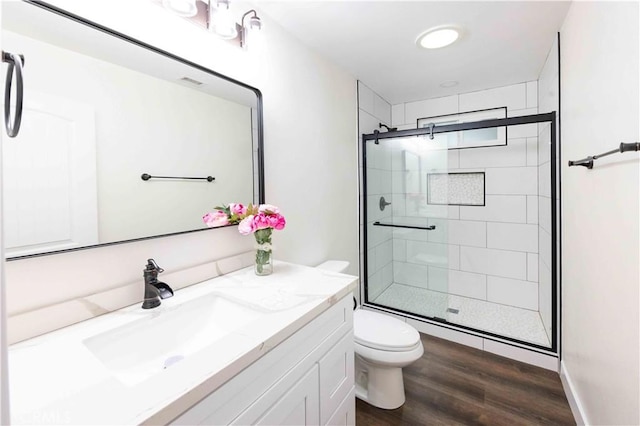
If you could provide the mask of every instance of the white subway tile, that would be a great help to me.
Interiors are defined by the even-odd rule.
[[[531,81],[526,83],[526,104],[527,108],[537,108],[538,104],[538,81]]]
[[[551,271],[544,263],[540,262],[539,267],[539,313],[548,336],[551,336],[552,320],[552,299],[551,276]]]
[[[392,171],[391,174],[391,183],[392,185],[391,192],[395,194],[405,194],[405,176],[407,172],[403,171]]]
[[[539,260],[543,263],[545,263],[550,270],[552,266],[552,254],[551,235],[539,226]]]
[[[504,167],[502,168],[490,168],[486,169],[485,176],[486,180],[485,183],[487,194],[509,195],[536,195],[538,183],[538,167]]]
[[[483,148],[478,148],[459,150],[459,166],[463,168],[502,167],[511,167],[526,166],[527,162],[527,148],[526,139],[508,139],[507,146]]]
[[[526,138],[527,148],[527,166],[538,166],[538,137],[532,137],[530,138]]]
[[[525,224],[497,223],[488,222],[487,225],[487,247],[504,250],[520,251],[534,253],[538,253],[538,226]]]
[[[360,81],[358,81],[358,103],[361,110],[365,111],[375,117],[374,106],[374,92]]]
[[[448,206],[447,213],[447,218],[452,219],[459,219],[460,217],[460,211],[459,206]]]
[[[379,271],[378,270],[376,262],[376,252],[375,247],[370,249],[369,249],[367,253],[367,276],[372,276],[375,272]]]
[[[487,246],[486,232],[486,222],[476,221],[472,221],[450,220],[448,223],[448,242],[451,244],[455,244],[468,246],[485,247]]]
[[[516,117],[529,115],[533,115],[537,114],[537,108],[525,108],[527,109],[511,110],[507,111],[507,117]]]
[[[378,245],[385,241],[390,239],[393,234],[392,233],[391,228],[386,227],[374,226],[372,221],[368,218],[369,222],[367,225],[367,243],[368,247],[373,247]]]
[[[393,266],[394,282],[423,288],[428,288],[428,266],[424,265],[419,265],[410,263],[394,262]]]
[[[486,300],[487,294],[487,288],[486,284],[487,276],[482,274],[478,274],[460,271],[450,270],[448,276],[448,283],[449,293],[472,298]]]
[[[532,224],[538,224],[538,196],[527,196],[527,223]]]
[[[547,162],[539,166],[538,169],[539,189],[538,190],[539,195],[544,196],[551,197],[551,166],[550,168],[551,163]]]
[[[551,125],[548,123],[539,124],[539,136],[538,159],[538,164],[540,165],[550,161],[551,149],[551,142],[550,131]]]
[[[372,115],[366,111],[361,108],[358,113],[359,119],[359,137],[363,134],[368,134],[373,133],[374,130],[378,129],[379,121]]]
[[[538,217],[540,226],[550,234],[551,234],[551,199],[547,197],[542,196],[538,198],[539,205],[538,208]]]
[[[433,243],[416,241],[407,241],[407,248],[406,250],[407,262],[416,264],[420,264],[436,266],[447,267],[449,260],[448,244]]]
[[[527,108],[526,101],[526,83],[518,84],[463,94],[459,95],[460,112],[502,107],[506,106],[509,111],[509,109],[522,109]]]
[[[406,241],[404,240],[393,238],[393,260],[400,262],[406,262]]]
[[[393,263],[389,263],[383,267],[381,273],[381,282],[384,289],[385,289],[390,286],[393,282]]]
[[[518,223],[526,223],[526,196],[514,195],[487,195],[485,198],[486,205],[484,207],[480,206],[460,206],[460,218],[464,220],[474,220]]]
[[[539,270],[538,254],[532,253],[527,253],[527,281],[538,282]]]
[[[509,139],[514,138],[519,138],[534,137],[538,136],[538,126],[535,122],[531,124],[524,124],[509,126],[507,132],[507,136]]]
[[[391,110],[391,114],[392,118],[391,120],[392,126],[398,126],[406,124],[405,119],[405,103],[400,104],[392,105]]]
[[[406,196],[403,194],[393,194],[391,199],[392,203],[392,208],[393,216],[406,216],[406,203],[405,205]]]
[[[391,121],[391,105],[385,100],[377,94],[374,93],[374,116],[380,120],[383,124],[390,125]]]
[[[534,282],[524,281],[491,276],[487,276],[487,300],[497,303],[533,310],[538,310],[538,284]]]
[[[387,240],[381,244],[376,247],[376,261],[378,269],[383,268],[392,262],[393,258],[393,240]]]
[[[473,272],[510,278],[525,280],[527,265],[526,253],[491,249],[468,247],[461,246],[461,250],[460,269],[468,272]]]
[[[382,280],[382,275],[381,271],[380,271],[368,277],[367,281],[367,285],[368,301],[374,301],[382,292],[384,290]]]
[[[429,267],[428,274],[429,274],[428,281],[430,290],[437,291],[445,293],[449,293],[448,274],[448,269],[435,267]]]
[[[458,112],[458,96],[456,95],[446,97],[436,98],[413,102],[407,103],[405,105],[405,122],[413,124],[415,127],[418,119],[443,115],[454,114]]]
[[[448,244],[448,263],[447,267],[452,270],[456,270],[460,268],[460,247],[457,245]]]

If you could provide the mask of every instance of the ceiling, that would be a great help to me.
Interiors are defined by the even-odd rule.
[[[492,2],[476,1],[464,2],[452,1],[281,1],[262,0],[256,3],[260,10],[278,23],[294,36],[352,74],[392,104],[462,93],[538,79],[548,53],[567,12],[570,3],[563,1],[539,1],[535,2],[503,1]],[[421,49],[415,43],[417,36],[429,28],[443,25],[455,25],[463,29],[463,36],[451,46],[434,50]],[[459,82],[457,86],[449,88],[440,87],[441,83],[452,80]]]

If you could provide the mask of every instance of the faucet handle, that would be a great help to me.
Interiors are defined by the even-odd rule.
[[[148,259],[148,264],[147,262],[146,269],[149,270],[155,270],[159,273],[165,272],[163,271],[165,270],[158,266],[154,259]]]

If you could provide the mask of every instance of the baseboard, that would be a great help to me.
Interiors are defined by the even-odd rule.
[[[566,396],[575,420],[578,425],[585,425],[589,424],[583,407],[579,399],[572,381],[564,361],[561,361],[560,366],[560,377],[563,387]]]

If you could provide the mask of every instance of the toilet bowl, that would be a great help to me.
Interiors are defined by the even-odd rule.
[[[402,369],[417,360],[423,355],[424,349],[417,330],[405,322],[393,317],[372,311],[359,308],[354,311],[355,380],[356,384],[356,397],[376,407],[386,409],[395,409],[403,405],[405,401],[405,396]],[[343,261],[327,261],[317,267],[322,269],[337,272],[344,272],[350,263]]]
[[[395,409],[403,405],[405,401],[405,396],[402,369],[417,360],[423,355],[424,349],[418,332],[408,324],[398,319],[379,313],[358,308],[354,313],[355,372],[356,390],[356,397],[374,406],[385,409]]]

